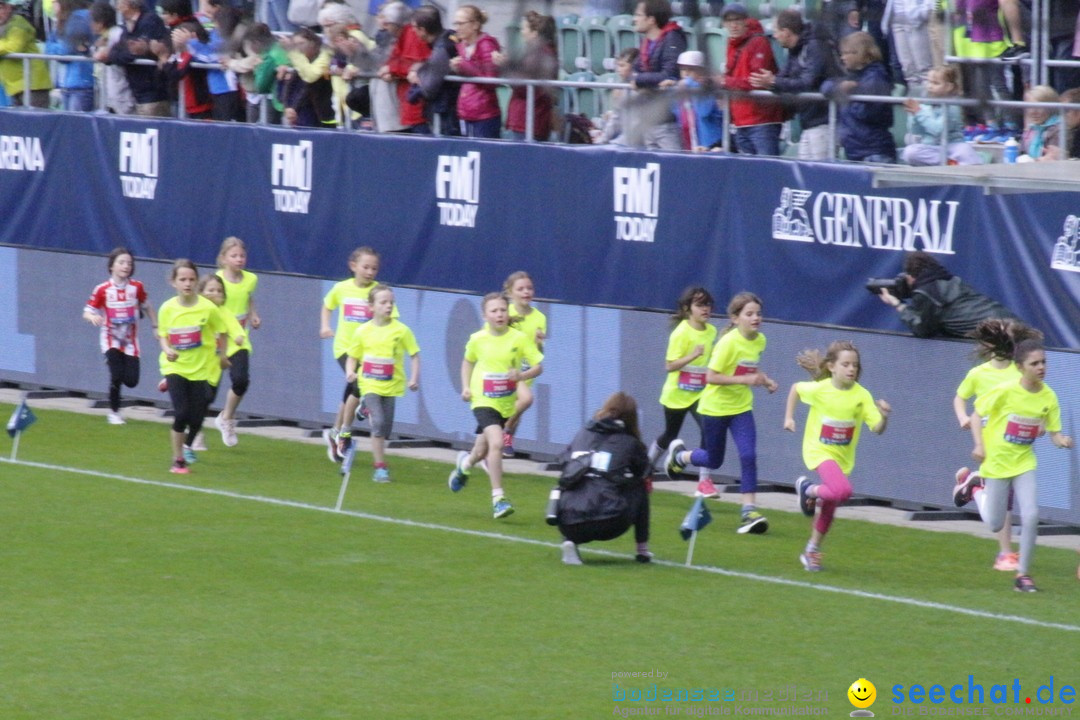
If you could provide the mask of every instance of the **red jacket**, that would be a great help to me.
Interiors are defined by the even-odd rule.
[[[758,19],[748,18],[746,35],[728,42],[724,85],[727,89],[747,91],[752,90],[749,79],[756,70],[765,69],[775,74],[778,70],[770,44]],[[735,127],[739,127],[784,122],[783,108],[778,103],[759,100],[755,98],[732,98],[730,102],[731,122]]]
[[[461,120],[475,122],[501,116],[501,110],[498,102],[495,85],[463,83],[458,98],[457,113]],[[498,69],[492,59],[492,54],[500,49],[498,41],[488,34],[482,34],[477,41],[471,57],[466,54],[464,42],[457,42],[458,55],[462,62],[460,68],[455,74],[463,76],[484,77],[498,77]]]
[[[407,23],[399,36],[387,61],[389,72],[397,79],[396,88],[400,109],[400,121],[407,128],[425,123],[423,102],[411,103],[407,100],[409,84],[406,78],[413,66],[428,59],[431,53],[431,47],[417,36],[414,27]]]
[[[558,76],[558,62],[555,49],[545,44],[541,44],[527,49],[523,68],[525,77],[555,80]],[[534,98],[534,138],[541,140],[548,140],[552,130],[552,120],[554,99],[550,88],[536,87]],[[527,89],[523,86],[517,86],[513,88],[507,110],[506,127],[512,131],[525,133],[527,117]]]

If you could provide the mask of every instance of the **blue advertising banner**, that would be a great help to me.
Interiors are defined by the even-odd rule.
[[[335,278],[347,273],[347,257],[357,246],[370,245],[383,255],[381,278],[393,284],[485,292],[499,287],[510,271],[529,270],[542,297],[577,304],[669,308],[683,286],[704,283],[721,299],[748,288],[765,298],[767,316],[781,320],[903,331],[896,314],[862,289],[867,278],[897,275],[905,250],[934,252],[950,270],[1042,330],[1053,347],[1080,348],[1080,197],[1067,193],[990,196],[966,187],[874,189],[868,169],[763,158],[662,154],[615,149],[409,137],[7,110],[0,113],[0,243],[101,253],[125,243],[139,256],[163,259],[185,257],[212,264],[222,238],[232,234],[246,239],[251,268]]]

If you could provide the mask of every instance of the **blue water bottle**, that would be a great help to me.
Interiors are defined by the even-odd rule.
[[[1004,143],[1003,156],[1003,162],[1007,164],[1016,164],[1019,156],[1019,144],[1015,137],[1011,137]]]

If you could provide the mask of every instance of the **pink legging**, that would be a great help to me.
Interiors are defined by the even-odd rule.
[[[832,460],[826,460],[815,469],[822,482],[817,487],[818,505],[820,509],[815,521],[814,528],[823,535],[827,533],[832,523],[836,508],[852,496],[852,487],[849,480],[836,462]]]

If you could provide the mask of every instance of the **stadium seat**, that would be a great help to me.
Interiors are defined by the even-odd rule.
[[[560,67],[568,73],[576,73],[579,69],[579,58],[585,58],[585,33],[579,22],[579,17],[573,14],[561,16],[557,19],[557,48]]]
[[[524,50],[520,34],[520,26],[516,24],[508,24],[505,28],[506,46],[503,51],[510,57],[518,57]]]
[[[641,43],[641,37],[635,32],[634,28],[633,17],[630,15],[617,15],[611,17],[608,21],[608,27],[612,34],[614,41],[614,54],[617,55],[629,48],[638,48]]]
[[[704,53],[710,68],[715,72],[722,72],[726,65],[726,59],[728,38],[727,31],[723,28],[719,18],[702,18],[698,26],[700,43],[699,47]]]
[[[601,89],[597,91],[600,116],[612,108],[611,97],[612,90]],[[611,72],[600,75],[596,78],[597,82],[608,83],[621,83],[622,81],[617,73]]]
[[[676,16],[672,18],[686,34],[688,46],[688,50],[698,50],[698,44],[697,37],[694,26],[694,21],[689,16]]]
[[[600,16],[586,18],[581,21],[585,34],[585,43],[586,55],[589,60],[589,70],[598,75],[607,71],[604,65],[604,60],[615,56],[614,37],[607,26],[608,18]]]
[[[590,119],[597,117],[601,114],[600,91],[594,88],[564,88],[560,104],[563,113],[580,113]],[[592,73],[585,70],[567,75],[566,80],[572,82],[596,82],[596,76]]]

